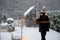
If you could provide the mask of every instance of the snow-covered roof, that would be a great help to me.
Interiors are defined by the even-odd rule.
[[[7,23],[1,23],[1,26],[7,26],[9,24]]]
[[[15,19],[12,18],[8,18],[7,21],[12,20],[13,21]]]
[[[25,17],[34,7],[35,9],[35,6],[31,6],[24,14]]]

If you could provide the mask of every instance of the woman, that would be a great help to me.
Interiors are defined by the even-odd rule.
[[[41,13],[40,18],[36,20],[36,23],[39,24],[39,32],[41,32],[41,38],[42,40],[46,40],[45,36],[46,36],[47,31],[49,31],[50,22],[48,16],[44,14],[46,14],[45,11],[45,7],[43,7],[41,11]]]

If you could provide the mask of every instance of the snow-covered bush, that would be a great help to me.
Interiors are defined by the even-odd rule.
[[[52,13],[48,13],[49,18],[51,22],[50,21],[51,25],[50,28],[56,31],[60,32],[60,12],[50,12]]]

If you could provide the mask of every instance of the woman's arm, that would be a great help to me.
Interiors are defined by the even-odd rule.
[[[41,23],[49,23],[49,21],[36,21],[36,23],[40,24]]]

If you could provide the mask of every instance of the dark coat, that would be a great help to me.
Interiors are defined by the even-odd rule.
[[[50,22],[46,23],[39,23],[39,32],[44,31],[49,31],[50,23]],[[42,14],[39,19],[37,19],[38,22],[45,21],[49,21],[49,19],[47,15],[44,16],[44,19]]]

